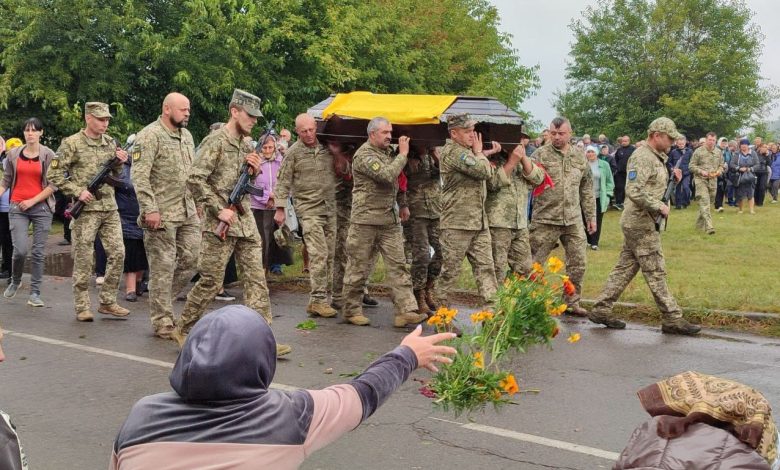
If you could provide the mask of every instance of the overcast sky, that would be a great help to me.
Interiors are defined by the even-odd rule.
[[[572,18],[579,15],[587,6],[597,4],[596,0],[491,0],[499,10],[503,30],[513,35],[514,48],[518,50],[521,63],[527,66],[540,65],[539,74],[542,84],[536,96],[531,97],[522,104],[523,109],[531,112],[535,118],[547,124],[555,117],[555,110],[551,104],[554,92],[565,88],[565,69],[573,37],[569,27]],[[762,75],[768,83],[780,87],[780,56],[777,51],[780,46],[780,0],[745,0],[748,7],[756,13],[757,22],[765,36],[761,61],[763,66]],[[774,120],[780,117],[780,110],[776,107],[771,113]],[[771,57],[769,45],[774,47]]]

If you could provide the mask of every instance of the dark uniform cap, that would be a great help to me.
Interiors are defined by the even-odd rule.
[[[649,127],[648,130],[649,133],[656,132],[664,133],[673,139],[678,139],[684,136],[677,131],[675,123],[669,118],[665,117],[659,117],[652,122]]]
[[[449,115],[447,119],[448,129],[463,128],[469,128],[474,126],[478,122],[471,119],[468,113],[457,114]]]
[[[229,106],[238,106],[251,116],[256,117],[263,117],[262,113],[260,109],[261,105],[261,99],[258,97],[245,91],[239,89],[235,89]]]
[[[90,114],[98,118],[111,118],[112,116],[109,111],[109,105],[105,103],[99,102],[87,102],[85,105],[85,115]]]

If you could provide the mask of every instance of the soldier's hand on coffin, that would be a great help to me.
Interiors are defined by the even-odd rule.
[[[400,136],[398,140],[398,154],[401,155],[408,155],[410,146],[409,141],[410,143],[410,138],[407,136]]]

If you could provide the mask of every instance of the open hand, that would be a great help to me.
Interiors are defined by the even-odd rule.
[[[437,345],[438,343],[455,338],[457,335],[454,333],[440,333],[427,336],[422,336],[422,328],[420,324],[415,329],[402,340],[401,345],[406,346],[414,351],[418,361],[418,367],[423,367],[435,373],[439,371],[435,363],[451,364],[453,360],[445,355],[455,355],[458,351],[453,347]]]

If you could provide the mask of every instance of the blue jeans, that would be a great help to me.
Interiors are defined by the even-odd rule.
[[[26,211],[20,210],[17,204],[12,204],[9,214],[9,220],[10,230],[13,242],[13,253],[12,284],[20,285],[29,246],[28,239],[28,228],[31,222],[33,226],[33,241],[31,253],[31,293],[40,294],[40,286],[44,269],[45,244],[51,227],[53,214],[44,200]]]

